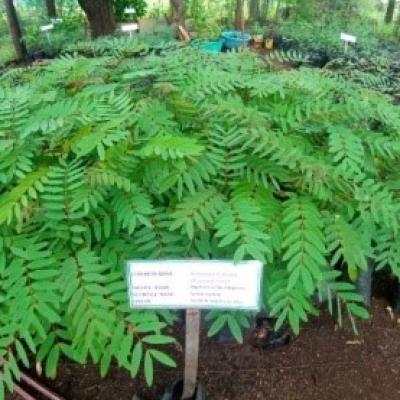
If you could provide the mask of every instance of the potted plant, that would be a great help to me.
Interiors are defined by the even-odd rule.
[[[267,30],[264,41],[264,46],[266,50],[273,50],[274,46],[274,45],[276,42],[277,34],[274,26],[272,26],[267,29]]]
[[[255,24],[252,31],[252,41],[253,47],[258,49],[261,48],[262,48],[264,39],[264,29],[259,24]]]
[[[161,400],[181,400],[183,391],[183,382],[184,381],[180,380],[169,386],[166,390]],[[198,383],[196,389],[194,396],[190,399],[186,399],[189,400],[205,400],[205,391],[203,385],[200,383]]]

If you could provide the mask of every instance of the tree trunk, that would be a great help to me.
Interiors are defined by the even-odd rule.
[[[270,0],[262,0],[261,11],[261,19],[264,23],[265,22],[269,19],[268,18],[270,4]]]
[[[400,35],[400,13],[399,11],[396,22],[395,23],[395,27],[394,32],[395,30],[395,34],[398,38]]]
[[[113,4],[112,0],[78,0],[79,3],[86,15],[88,20],[91,33],[92,38],[113,34],[116,28],[116,24],[114,15]]]
[[[241,31],[241,32],[244,31],[244,0],[236,0],[235,20],[235,26],[236,30]]]
[[[384,20],[385,23],[388,24],[392,23],[394,15],[396,0],[389,0],[388,3]]]
[[[185,26],[185,4],[184,0],[170,0],[170,6],[171,10],[172,22],[176,24],[177,25]]]
[[[251,23],[255,23],[260,21],[260,0],[250,0],[249,5],[249,19]]]
[[[13,0],[4,0],[5,8],[6,13],[10,32],[15,50],[17,60],[24,60],[27,56],[27,50],[22,38],[22,34],[16,10],[14,5]]]
[[[281,0],[277,0],[277,3],[275,13],[275,21],[279,21],[280,17],[281,7]]]
[[[45,3],[48,17],[51,19],[53,18],[57,18],[57,11],[55,3],[55,0],[45,0]]]

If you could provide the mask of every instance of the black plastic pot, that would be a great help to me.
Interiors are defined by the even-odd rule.
[[[369,307],[371,304],[372,282],[374,267],[374,265],[373,260],[369,259],[368,262],[368,269],[365,271],[361,271],[358,277],[357,282],[357,290],[359,294],[363,296],[365,306]]]
[[[221,344],[233,344],[237,343],[236,339],[234,337],[231,332],[228,328],[224,328],[218,333],[217,338],[217,342]],[[242,328],[242,333],[245,337],[248,335],[251,330],[251,328]]]
[[[286,346],[291,342],[291,337],[289,329],[287,325],[283,326],[279,331],[275,332],[274,329],[274,325],[275,321],[267,316],[261,315],[257,317],[255,327],[251,335],[250,341],[253,347],[265,349],[272,349]]]
[[[162,400],[181,400],[181,398],[183,390],[183,380],[175,382],[175,383],[169,386],[168,386],[164,394],[161,399]],[[198,383],[196,389],[195,395],[192,398],[188,399],[184,399],[187,400],[205,400],[205,393],[204,386],[200,383]]]
[[[396,294],[395,307],[396,311],[400,312],[400,282],[397,282],[397,289]]]

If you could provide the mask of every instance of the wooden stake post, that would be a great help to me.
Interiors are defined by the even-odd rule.
[[[186,324],[185,347],[185,357],[184,382],[182,398],[184,400],[191,399],[194,395],[196,390],[198,370],[198,360],[200,336],[200,316],[201,314],[199,309],[186,309]]]
[[[53,23],[49,23],[51,24],[45,25],[40,26],[40,31],[44,33],[45,33],[47,40],[49,43],[51,42],[50,37],[50,30],[51,32],[54,28],[54,24]]]
[[[133,32],[138,32],[139,30],[139,24],[134,21],[133,17],[136,13],[136,9],[133,7],[126,7],[124,10],[124,14],[133,18],[131,22],[121,24],[121,31],[124,32],[128,32],[130,37],[131,37],[133,36]]]
[[[177,261],[129,261],[127,267],[127,275],[130,304],[132,308],[141,309],[186,309],[186,336],[184,378],[182,400],[192,399],[196,392],[198,372],[198,360],[200,336],[200,309],[213,309],[258,311],[260,304],[260,297],[261,281],[263,265],[257,261],[247,261],[237,265],[230,261],[197,260]]]
[[[355,44],[357,41],[357,37],[352,35],[350,35],[346,33],[341,33],[341,40],[344,41],[344,50],[345,54],[347,54],[349,45],[349,43]]]
[[[133,32],[138,32],[139,30],[139,24],[134,22],[130,23],[127,23],[121,24],[121,31],[129,33],[130,38],[131,37],[133,36]]]
[[[41,394],[43,398],[50,400],[65,400],[59,396],[54,393],[49,389],[42,384],[33,379],[24,373],[25,372],[20,371],[20,382],[37,392]],[[32,396],[25,390],[21,387],[19,382],[18,384],[14,383],[14,391],[21,399],[26,400],[37,400],[37,398]],[[2,357],[0,357],[0,367],[8,362]],[[2,374],[0,374],[0,377],[2,377]]]

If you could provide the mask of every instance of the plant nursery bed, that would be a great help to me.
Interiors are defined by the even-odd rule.
[[[305,399],[309,400],[322,398],[328,400],[376,399],[395,400],[400,399],[400,316],[395,314],[385,301],[375,298],[372,308],[372,316],[370,320],[359,324],[360,335],[356,337],[348,330],[339,330],[327,313],[322,312],[321,316],[311,321],[287,347],[270,350],[255,349],[249,344],[239,345],[232,342],[220,342],[216,339],[209,339],[203,334],[200,350],[200,377],[207,390],[207,400],[242,400],[271,399],[278,400]],[[175,356],[180,366],[175,370],[156,370],[156,384],[151,388],[146,387],[142,380],[133,380],[121,369],[114,367],[105,379],[101,379],[97,368],[91,365],[81,366],[66,361],[62,364],[56,381],[44,382],[67,400],[138,400],[158,400],[166,385],[178,379],[181,375],[183,352],[179,345],[175,350]],[[183,332],[178,332],[178,336],[183,343]]]

